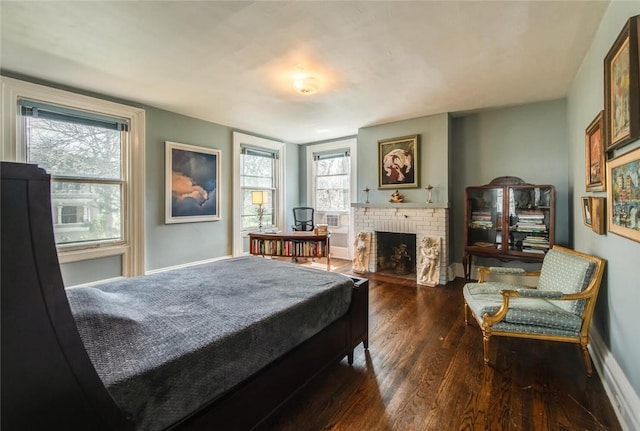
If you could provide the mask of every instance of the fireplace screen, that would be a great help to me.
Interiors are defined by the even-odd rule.
[[[415,276],[416,270],[416,234],[381,232],[376,232],[377,242],[377,253],[376,272],[386,272],[390,274],[402,276]]]

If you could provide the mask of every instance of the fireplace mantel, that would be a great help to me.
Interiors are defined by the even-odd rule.
[[[445,209],[449,208],[448,203],[416,203],[410,202],[404,203],[391,203],[387,202],[385,203],[351,203],[351,207],[362,208],[380,208],[411,209]]]

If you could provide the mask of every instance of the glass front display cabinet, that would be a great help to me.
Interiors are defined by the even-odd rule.
[[[487,185],[466,187],[465,192],[464,255],[463,262],[465,277],[469,280],[473,256],[493,257],[502,260],[519,260],[527,262],[541,262],[545,254],[554,243],[555,208],[555,188],[551,185],[537,185],[529,184],[516,177],[500,177],[493,180]]]

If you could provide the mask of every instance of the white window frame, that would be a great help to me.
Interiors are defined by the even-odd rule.
[[[350,153],[350,196],[351,202],[357,202],[357,139],[353,137],[330,142],[308,145],[306,147],[307,185],[307,201],[311,207],[316,207],[315,188],[316,165],[314,159],[314,153],[317,153],[348,148]],[[330,211],[326,213],[337,214],[349,214],[349,224],[344,228],[348,229],[348,247],[344,251],[338,249],[332,245],[332,254],[338,257],[350,259],[353,255],[353,243],[355,238],[352,227],[353,223],[353,213],[350,206],[347,212]],[[320,222],[316,219],[316,223]]]
[[[128,139],[124,139],[122,155],[124,167],[122,177],[125,183],[123,194],[123,241],[117,244],[103,243],[88,244],[84,247],[58,247],[58,257],[61,264],[118,255],[122,255],[122,276],[127,277],[144,274],[144,198],[145,175],[144,154],[145,130],[145,110],[49,87],[6,77],[0,77],[1,89],[1,107],[0,120],[2,124],[2,131],[0,147],[0,159],[4,161],[26,162],[26,151],[23,134],[24,124],[18,108],[18,99],[26,99],[88,111],[125,119],[129,122]]]
[[[352,202],[355,202],[357,197],[356,186],[356,171],[357,143],[356,137],[320,144],[309,145],[306,147],[307,169],[307,201],[311,206],[316,207],[316,196],[315,191],[316,179],[316,168],[314,158],[314,153],[317,153],[348,148],[350,153],[350,197]],[[351,212],[349,211],[326,211],[337,214]]]
[[[277,181],[278,175],[278,168],[277,164],[279,155],[275,155],[274,157],[270,157],[264,156],[264,158],[268,158],[271,162],[271,173],[272,187],[260,187],[256,186],[254,187],[248,186],[242,187],[242,169],[240,171],[240,193],[241,199],[243,199],[247,190],[267,192],[268,196],[276,195],[278,187]],[[275,228],[276,218],[274,214],[271,220],[275,223],[267,223],[263,222],[263,228]],[[247,227],[240,228],[244,231],[256,230],[260,227],[256,223],[255,225]],[[255,148],[249,146],[246,144],[241,144],[241,163],[242,161],[242,150],[248,148]],[[241,206],[240,211],[240,217],[247,214],[243,214],[244,207]],[[272,202],[271,204],[272,208],[276,209]],[[262,146],[259,150],[265,150]],[[265,211],[268,205],[263,208]],[[239,164],[242,167],[242,163]]]
[[[285,219],[284,215],[285,199],[284,168],[286,165],[285,143],[234,131],[233,134],[233,204],[234,208],[233,227],[233,243],[232,248],[233,256],[239,256],[247,253],[243,249],[243,243],[250,230],[243,230],[241,217],[243,206],[243,202],[240,184],[240,168],[241,146],[246,145],[257,148],[278,152],[278,157],[275,161],[275,175],[274,182],[276,189],[276,202],[273,202],[274,213],[273,211],[274,224],[278,230],[283,230],[284,223]]]
[[[314,154],[319,153],[316,151],[312,154],[313,162],[313,175],[312,179],[313,183],[312,188],[312,199],[313,207],[318,211],[323,212],[329,215],[342,215],[350,213],[350,208],[349,204],[351,202],[351,189],[352,191],[351,181],[349,185],[349,203],[347,203],[346,209],[344,210],[331,209],[327,210],[321,210],[318,206],[317,201],[318,187],[318,181],[317,168],[318,160],[315,160]],[[350,165],[348,174],[350,181],[352,176],[350,171],[351,167]],[[349,150],[349,161],[351,160]]]

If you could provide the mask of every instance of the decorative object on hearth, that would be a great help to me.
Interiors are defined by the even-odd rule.
[[[586,129],[585,136],[585,142],[586,156],[585,160],[586,188],[587,191],[604,191],[606,186],[605,181],[605,156],[604,139],[603,116],[603,111],[600,111]]]
[[[369,194],[370,190],[369,187],[366,187],[363,191],[365,192],[365,196],[366,198],[365,203],[369,203]]]
[[[417,283],[421,285],[435,286],[439,283],[440,265],[440,260],[441,238],[435,237],[428,237],[423,237],[419,246],[419,258],[417,270],[418,272]]]
[[[625,25],[607,54],[604,61],[605,113],[606,147],[607,151],[624,146],[640,138],[640,79],[638,23],[640,19],[640,14],[628,19]]]
[[[607,162],[607,203],[608,231],[631,239],[640,242],[640,179],[637,174],[640,170],[640,147]]]
[[[432,191],[434,187],[430,184],[428,184],[425,188],[427,191],[427,199],[426,203],[432,203]]]
[[[419,146],[418,135],[412,135],[399,138],[388,139],[378,141],[379,147],[378,174],[379,182],[378,189],[391,188],[413,188],[418,187],[418,148]]]
[[[371,232],[366,232],[362,231],[357,234],[356,239],[354,245],[355,252],[353,260],[352,271],[356,273],[364,273],[368,271],[368,265],[370,253]]]
[[[411,257],[407,250],[407,244],[401,243],[397,247],[393,247],[394,252],[391,258],[392,262],[392,266],[395,273],[400,274],[405,274],[409,272],[410,265],[411,261]]]

